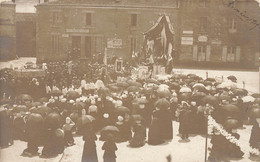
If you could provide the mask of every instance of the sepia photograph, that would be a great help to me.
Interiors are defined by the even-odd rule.
[[[260,0],[0,0],[0,162],[260,162]]]

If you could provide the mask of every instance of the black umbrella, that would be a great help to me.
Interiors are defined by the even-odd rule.
[[[236,81],[237,79],[235,76],[231,75],[226,78],[232,81]]]
[[[57,113],[51,113],[47,115],[44,122],[46,128],[49,129],[55,130],[55,129],[59,128],[61,123],[61,119],[59,118],[61,118],[59,114]]]
[[[155,107],[158,107],[160,109],[168,109],[170,107],[170,103],[167,99],[163,98],[159,99],[155,102]]]
[[[209,104],[213,106],[217,106],[218,104],[218,98],[215,96],[208,95],[204,97],[203,96],[202,100],[204,104]]]
[[[226,111],[231,112],[239,112],[240,110],[241,109],[237,106],[232,104],[226,104],[228,105],[223,105],[221,108]]]

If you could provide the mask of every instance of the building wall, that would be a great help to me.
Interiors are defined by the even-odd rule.
[[[121,40],[122,40],[122,48],[108,48],[108,55],[113,57],[113,55],[127,59],[131,57],[131,38],[136,38],[136,52],[140,52],[143,45],[144,37],[143,33],[152,27],[161,14],[168,14],[176,32],[176,39],[178,39],[179,28],[178,27],[178,9],[175,7],[143,7],[137,6],[133,7],[123,6],[94,6],[87,6],[73,5],[43,4],[37,6],[37,38],[36,36],[37,44],[37,59],[40,61],[58,59],[67,59],[67,51],[71,49],[73,44],[72,39],[73,36],[80,36],[81,44],[80,46],[81,50],[81,58],[85,58],[86,49],[85,48],[86,36],[91,36],[91,51],[92,55],[99,52],[103,53],[109,39],[115,38]],[[51,44],[52,35],[57,35],[59,40],[58,51],[52,53]],[[91,13],[92,25],[90,26],[86,26],[85,17],[86,13]],[[53,20],[53,13],[57,11],[60,15],[59,22],[55,25],[52,24]],[[131,14],[137,14],[137,26],[132,28],[131,24]]]
[[[209,62],[231,64],[247,65],[249,64],[254,65],[256,56],[259,51],[259,29],[260,25],[259,12],[259,6],[255,1],[245,0],[237,0],[234,2],[227,0],[221,1],[209,0],[205,0],[205,6],[201,0],[183,0],[181,4],[180,13],[181,25],[182,29],[181,34],[182,39],[179,54],[179,60],[182,62]],[[200,30],[203,17],[206,19],[206,28],[204,32]]]
[[[16,29],[15,8],[15,4],[14,4],[11,2],[2,2],[0,6],[0,36],[1,40],[0,49],[1,47],[0,56],[0,60],[2,60],[11,59],[15,57],[16,49],[15,51],[16,42],[15,44],[16,34]]]

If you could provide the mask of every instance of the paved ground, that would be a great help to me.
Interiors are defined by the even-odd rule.
[[[190,137],[191,142],[185,143],[180,143],[179,141],[180,137],[177,136],[178,124],[177,122],[173,122],[174,137],[172,141],[158,146],[151,146],[146,144],[144,147],[138,148],[129,148],[127,143],[122,143],[117,145],[119,149],[116,153],[118,162],[166,162],[166,156],[171,155],[173,162],[204,162],[205,141],[205,137],[199,136],[194,136]],[[21,141],[15,141],[14,145],[8,148],[0,150],[1,161],[8,162],[24,161],[35,162],[43,162],[48,161],[54,162],[58,161],[67,162],[80,162],[82,154],[83,148],[83,144],[82,137],[75,137],[76,146],[69,147],[65,149],[64,153],[54,158],[48,159],[43,159],[38,157],[28,158],[20,156],[22,152],[26,147],[26,143]],[[186,74],[190,73],[194,73],[204,78],[206,77],[206,72],[208,72],[208,77],[217,77],[226,79],[227,76],[232,75],[236,76],[238,80],[238,86],[243,88],[243,80],[245,83],[245,88],[252,92],[259,92],[259,72],[237,71],[219,71],[213,70],[179,69],[174,69],[175,72]],[[6,62],[0,62],[0,69],[6,67],[10,67],[10,64],[13,64],[13,67],[17,66],[21,66],[25,62],[31,61],[36,62],[35,58],[21,58],[17,60]],[[243,144],[243,147],[248,148],[250,143],[248,143],[251,130],[251,126],[246,126],[245,129],[238,130],[241,136],[240,140]],[[97,140],[97,149],[99,161],[103,161],[102,157],[103,153],[101,149],[103,142]],[[249,157],[247,152],[241,161],[241,162],[245,162],[252,161],[247,157]],[[210,147],[210,141],[209,144]]]
[[[147,144],[140,148],[132,148],[128,147],[128,142],[117,144],[118,150],[116,153],[118,162],[167,162],[166,157],[170,154],[172,158],[172,162],[203,162],[205,154],[205,137],[199,135],[190,137],[190,142],[186,143],[179,142],[180,138],[178,135],[177,137],[179,124],[177,122],[173,122],[173,134],[174,136],[172,141],[156,146],[151,146]],[[26,143],[21,141],[15,141],[13,146],[5,149],[1,149],[1,161],[6,162],[50,162],[59,162],[57,161],[66,162],[80,162],[82,154],[84,142],[83,143],[82,137],[74,137],[76,145],[69,147],[65,149],[64,153],[54,158],[49,159],[45,159],[37,157],[29,158],[20,156],[23,150],[26,146]],[[249,146],[249,138],[252,126],[246,126],[245,129],[241,129],[237,132],[241,135],[240,140],[242,144],[243,142],[243,147],[248,148]],[[98,157],[99,161],[103,162],[103,152],[101,149],[103,142],[101,141],[96,141]],[[239,162],[246,162],[251,161],[248,157],[248,153],[245,153],[244,158]],[[210,147],[210,138],[208,141]],[[40,152],[42,148],[38,151]]]

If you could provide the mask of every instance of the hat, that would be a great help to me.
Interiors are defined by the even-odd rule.
[[[62,102],[64,102],[62,103],[66,102],[66,98],[62,98],[61,101]]]
[[[75,103],[75,101],[74,100],[70,100],[69,103]]]
[[[106,113],[102,116],[105,118],[109,118],[109,114]]]
[[[125,119],[121,116],[118,116],[118,121],[121,122]]]

